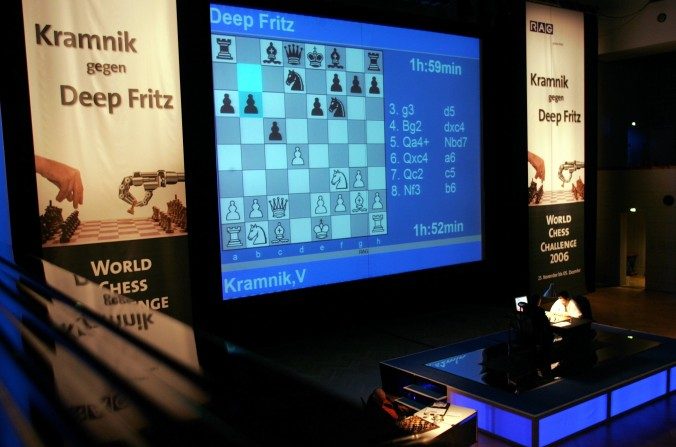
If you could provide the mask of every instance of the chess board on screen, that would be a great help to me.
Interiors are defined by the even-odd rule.
[[[217,161],[223,300],[476,261],[482,258],[480,56],[477,38],[224,5],[210,5],[216,157]]]

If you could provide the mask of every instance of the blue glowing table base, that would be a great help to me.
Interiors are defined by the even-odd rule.
[[[585,360],[582,368],[554,369],[553,377],[522,381],[526,386],[520,386],[518,381],[527,375],[513,369],[514,362],[498,358],[488,358],[496,352],[507,352],[508,332],[500,332],[399,358],[380,362],[382,384],[387,392],[410,399],[425,401],[425,396],[409,390],[423,388],[446,393],[447,400],[452,404],[477,410],[479,429],[490,434],[524,446],[546,446],[619,415],[631,409],[667,395],[676,389],[676,340],[659,336],[593,324],[596,336],[590,345],[591,361],[587,357],[571,357],[574,362]],[[496,368],[504,373],[502,380],[495,381],[486,365],[503,365],[507,363],[509,368]]]

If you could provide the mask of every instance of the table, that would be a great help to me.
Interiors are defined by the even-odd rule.
[[[417,411],[414,415],[419,417],[438,426],[438,428],[419,434],[403,436],[394,440],[387,444],[400,445],[437,445],[470,446],[478,441],[477,411],[473,409],[455,405],[450,405],[447,411],[443,409],[427,407]]]

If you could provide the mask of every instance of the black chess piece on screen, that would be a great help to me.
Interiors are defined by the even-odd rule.
[[[244,110],[245,113],[250,114],[256,114],[258,113],[258,109],[255,105],[255,101],[252,94],[248,94],[246,103],[247,105]]]
[[[373,76],[372,79],[371,83],[371,87],[369,89],[369,93],[372,94],[378,94],[380,93],[380,89],[379,89],[377,80],[375,76]]]
[[[321,110],[321,105],[319,100],[317,97],[314,99],[313,108],[310,115],[315,116],[323,116],[324,114],[322,108]]]
[[[282,136],[279,130],[279,127],[277,121],[273,121],[271,128],[271,132],[269,135],[269,140],[273,141],[277,141],[282,140]]]
[[[362,93],[362,91],[359,80],[357,75],[355,75],[352,82],[351,93]]]
[[[221,114],[222,113],[235,113],[234,108],[232,105],[232,101],[228,93],[225,93],[223,99],[223,104],[220,109]]]

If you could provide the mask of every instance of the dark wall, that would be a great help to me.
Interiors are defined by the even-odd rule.
[[[672,52],[613,61],[598,62],[599,92],[598,90],[599,120],[598,158],[599,169],[614,169],[676,165],[676,65],[676,52]],[[635,128],[630,127],[631,120],[638,124]]]

